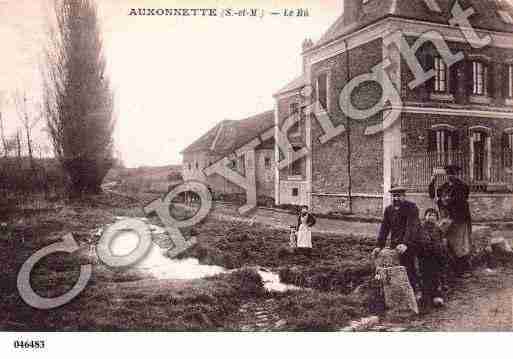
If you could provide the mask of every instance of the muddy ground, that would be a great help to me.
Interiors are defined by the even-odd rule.
[[[142,207],[151,197],[136,200],[111,194],[106,194],[84,201],[69,203],[48,203],[48,207],[22,211],[9,210],[3,220],[8,222],[13,235],[11,239],[0,243],[0,250],[8,259],[0,263],[3,278],[0,284],[0,292],[4,294],[0,309],[0,330],[54,331],[71,330],[274,330],[339,330],[353,320],[372,314],[373,306],[368,284],[372,271],[368,256],[374,245],[374,239],[357,235],[313,234],[315,249],[311,257],[293,255],[288,250],[288,234],[286,230],[259,223],[246,223],[209,217],[193,229],[199,244],[182,254],[181,258],[194,257],[204,264],[217,265],[233,271],[206,279],[187,280],[158,279],[136,270],[114,271],[98,263],[93,266],[93,275],[86,289],[70,303],[53,310],[36,310],[24,303],[16,287],[16,278],[21,265],[38,249],[61,240],[64,234],[71,232],[85,251],[91,246],[93,232],[101,226],[114,221],[116,216],[143,216]],[[511,320],[511,305],[507,306],[511,296],[512,269],[505,262],[494,276],[485,275],[479,267],[473,279],[455,283],[446,308],[404,320],[395,325],[416,330],[506,330]],[[34,270],[31,282],[37,293],[50,297],[65,293],[77,280],[82,257],[59,253],[45,257]],[[267,292],[254,267],[264,267],[280,275],[282,281],[303,288],[296,291],[281,293]],[[488,320],[491,312],[495,321]]]
[[[31,308],[21,299],[16,286],[17,275],[23,263],[36,251],[50,244],[60,241],[66,233],[71,233],[81,246],[81,253],[87,252],[94,238],[91,234],[101,226],[113,222],[116,216],[143,216],[141,202],[105,195],[86,201],[70,203],[49,203],[45,209],[18,211],[10,210],[5,220],[9,225],[13,237],[0,243],[0,249],[7,260],[1,262],[2,281],[0,291],[3,295],[0,311],[0,330],[53,331],[92,330],[245,330],[240,310],[245,303],[262,303],[269,299],[274,303],[273,318],[265,330],[337,330],[349,322],[368,314],[365,306],[347,294],[369,274],[369,268],[363,262],[369,247],[364,244],[352,245],[342,237],[321,238],[319,249],[312,258],[296,257],[286,251],[287,232],[258,225],[251,226],[238,223],[207,220],[194,228],[199,244],[181,257],[197,257],[201,263],[219,265],[231,271],[211,278],[191,280],[157,279],[148,274],[135,270],[114,271],[99,263],[94,264],[92,277],[84,291],[69,303],[55,309],[41,310]],[[31,279],[34,290],[43,297],[54,297],[67,292],[77,280],[83,256],[55,253],[46,257],[34,268]],[[273,271],[288,273],[288,281],[306,287],[291,293],[272,293],[265,290],[261,279],[254,270],[257,265]],[[250,330],[260,329],[256,326]]]

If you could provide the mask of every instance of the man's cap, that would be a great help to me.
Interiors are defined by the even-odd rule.
[[[461,167],[457,165],[447,165],[443,168],[445,169],[447,174],[450,175],[454,175],[458,174],[461,170]]]
[[[406,192],[407,190],[407,188],[402,186],[393,186],[389,191],[389,193],[394,194],[401,194]]]

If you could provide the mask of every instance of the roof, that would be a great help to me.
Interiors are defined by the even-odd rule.
[[[326,32],[322,35],[313,48],[321,46],[338,38],[367,26],[383,18],[391,16],[401,18],[444,24],[448,24],[452,16],[451,11],[456,0],[434,0],[439,6],[441,11],[440,13],[430,10],[427,4],[430,1],[424,0],[372,0],[362,5],[362,10],[360,15],[355,24],[348,26],[344,26],[344,15],[342,14]],[[457,0],[464,11],[471,6],[476,11],[469,19],[473,27],[486,30],[506,32],[513,32],[513,24],[508,21],[508,14],[513,19],[513,4],[511,0]]]
[[[237,121],[231,120],[226,120],[222,121],[181,152],[188,153],[202,151],[208,151],[223,156],[228,155],[249,142],[268,129],[274,126],[274,110],[271,110],[243,119]]]
[[[300,75],[302,76],[297,77],[282,88],[276,93],[276,95],[292,91],[299,88],[304,86],[306,82],[305,75]]]

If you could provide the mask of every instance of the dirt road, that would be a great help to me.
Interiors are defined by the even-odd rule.
[[[486,274],[483,269],[479,269],[474,272],[473,278],[463,280],[451,294],[445,308],[428,313],[412,324],[414,330],[441,331],[513,331],[513,268],[505,267],[497,270],[497,274],[493,275]]]

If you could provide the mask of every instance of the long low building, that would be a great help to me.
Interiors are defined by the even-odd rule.
[[[244,154],[237,155],[238,151],[256,138],[269,131],[273,131],[274,125],[274,111],[270,110],[241,120],[223,120],[180,153],[183,155],[183,180],[198,180],[208,184],[214,197],[220,198],[231,195],[245,195],[245,190],[219,174],[206,175],[204,170],[218,161],[228,160],[228,167],[245,177],[250,169],[255,172],[257,197],[260,203],[269,204],[273,202],[275,197],[274,188],[275,167],[274,140],[273,136],[255,147],[255,160],[254,167],[249,157]]]

